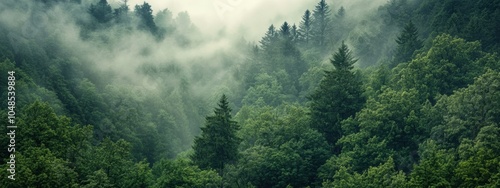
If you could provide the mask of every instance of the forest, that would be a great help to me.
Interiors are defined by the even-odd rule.
[[[218,30],[219,25],[198,24],[190,12],[173,9],[157,9],[147,2],[133,4],[124,0],[1,0],[0,5],[0,161],[0,187],[167,188],[195,188],[228,187],[240,188],[365,187],[500,187],[500,0],[379,0],[375,1],[323,0],[300,4],[301,12],[283,22],[272,22],[272,18],[254,17],[267,26],[250,28],[259,31],[258,40],[245,33],[239,35]],[[280,7],[263,0],[266,8],[258,11],[267,16],[298,1],[279,1]],[[239,3],[235,9],[245,7],[246,1],[234,1]]]

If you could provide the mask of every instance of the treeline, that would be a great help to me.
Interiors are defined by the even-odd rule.
[[[391,0],[360,20],[344,7],[321,0],[310,10],[306,10],[298,24],[285,23],[270,26],[258,44],[238,44],[244,51],[244,59],[232,54],[222,54],[206,63],[221,62],[239,84],[224,82],[213,95],[195,91],[197,83],[206,84],[212,70],[188,69],[175,63],[142,63],[135,72],[148,80],[156,80],[155,90],[145,90],[132,81],[99,69],[77,52],[63,47],[56,34],[49,32],[15,42],[11,40],[18,28],[2,22],[0,41],[1,72],[16,71],[17,115],[18,136],[16,181],[1,181],[1,187],[349,187],[496,187],[500,185],[500,58],[497,53],[499,43],[497,33],[500,2],[493,0],[472,2],[417,0]],[[35,5],[47,10],[60,6],[82,15],[71,17],[79,28],[78,38],[106,47],[117,47],[114,43],[139,32],[152,37],[156,41],[172,40],[171,44],[187,49],[201,43],[187,13],[181,13],[174,19],[170,11],[164,9],[153,16],[151,6],[145,2],[131,10],[126,3],[114,8],[105,0],[89,3],[78,1],[35,1]],[[7,119],[6,99],[2,99],[1,119]],[[12,9],[21,10],[26,7],[9,1]],[[2,96],[6,96],[6,81],[1,79]],[[1,134],[0,140],[7,144],[9,135]],[[0,157],[6,160],[9,153],[2,150]],[[148,56],[148,49],[142,49],[142,56]],[[8,171],[2,170],[1,177],[7,177]],[[1,125],[0,132],[6,132],[6,126]]]

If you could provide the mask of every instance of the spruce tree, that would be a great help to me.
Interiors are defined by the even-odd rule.
[[[284,22],[280,29],[280,33],[282,37],[282,38],[287,39],[289,39],[291,34],[290,25],[286,22]]]
[[[152,14],[153,12],[150,5],[148,3],[144,2],[143,5],[136,5],[135,8],[135,13],[136,15],[139,19],[139,23],[138,28],[141,29],[146,30],[148,30],[155,35],[158,29],[154,21],[153,15]]]
[[[355,115],[362,107],[365,101],[365,99],[362,94],[363,93],[362,84],[358,76],[353,71],[353,65],[357,60],[353,57],[351,52],[343,41],[341,46],[330,61],[334,67],[334,69],[329,71],[325,71],[325,75],[318,88],[310,97],[311,121],[311,127],[314,128],[324,135],[330,145],[334,146],[338,139],[342,137],[341,121]],[[334,153],[338,152],[340,148],[332,148]]]
[[[105,23],[109,21],[113,18],[113,12],[111,7],[106,0],[100,0],[96,5],[92,4],[90,5],[89,12],[97,21],[101,23]]]
[[[291,38],[293,42],[294,40],[294,42],[298,40],[299,36],[299,34],[297,26],[294,24],[293,24],[291,28]]]
[[[193,147],[194,153],[191,157],[191,161],[202,169],[213,169],[218,171],[221,176],[222,172],[226,164],[236,161],[238,156],[238,146],[241,140],[236,134],[239,129],[237,122],[233,121],[231,115],[231,109],[229,106],[227,97],[223,94],[214,113],[216,114],[206,117],[205,126],[201,128],[202,134],[195,138]]]
[[[410,21],[409,23],[405,25],[404,29],[403,29],[398,37],[397,37],[396,41],[398,45],[395,57],[390,67],[394,67],[398,65],[397,64],[404,62],[410,61],[412,57],[414,52],[422,47],[422,41],[418,39],[418,31],[414,24]]]
[[[313,17],[312,26],[312,33],[311,33],[314,40],[315,44],[321,47],[325,46],[327,42],[327,33],[329,29],[330,31],[330,20],[331,22],[330,16],[331,12],[329,7],[325,0],[321,0],[316,6],[314,12],[313,10],[312,19]]]
[[[274,25],[271,25],[268,29],[268,31],[266,32],[264,37],[260,40],[260,44],[261,48],[265,51],[269,50],[274,43],[274,42],[278,41],[276,40],[278,37],[278,33],[277,33],[275,28]]]
[[[344,7],[342,5],[337,12],[338,13],[334,16],[338,19],[343,19],[345,16],[346,12]]]
[[[309,42],[311,38],[311,25],[312,19],[311,14],[309,10],[306,10],[299,25],[299,29],[298,31],[300,35],[301,40],[305,42],[306,45],[310,43]]]

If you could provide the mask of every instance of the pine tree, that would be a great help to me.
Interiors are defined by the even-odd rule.
[[[410,21],[404,28],[400,34],[397,38],[396,41],[398,45],[396,54],[394,59],[390,67],[394,67],[398,65],[397,64],[404,62],[410,61],[412,57],[414,52],[422,47],[422,41],[418,39],[418,31],[414,24]]]
[[[89,13],[99,22],[101,23],[105,23],[109,21],[113,18],[112,9],[111,7],[106,0],[100,0],[96,5],[92,4],[91,5],[89,9]]]
[[[329,4],[326,4],[325,0],[321,0],[316,6],[314,12],[313,10],[312,19],[313,17],[312,26],[312,36],[316,45],[320,46],[325,46],[327,42],[327,33],[330,28],[330,9],[328,5]]]
[[[311,36],[311,20],[312,22],[311,14],[309,10],[306,10],[304,14],[300,23],[298,32],[299,32],[301,40],[303,40],[307,46],[309,43]]]
[[[311,102],[310,106],[311,112],[311,126],[320,132],[323,133],[329,143],[333,146],[342,135],[342,131],[340,123],[343,120],[353,115],[360,110],[366,100],[362,95],[363,91],[362,84],[357,76],[353,71],[353,65],[357,60],[353,58],[352,53],[344,43],[343,41],[341,46],[330,61],[334,67],[334,69],[330,71],[325,71],[325,75],[318,88],[310,97]],[[338,153],[338,148],[333,148],[334,153]]]
[[[291,28],[291,37],[292,41],[297,41],[299,36],[298,29],[296,25],[294,23],[293,26]]]
[[[280,33],[282,37],[282,38],[289,39],[291,34],[290,26],[289,25],[287,22],[284,22],[280,29]]]
[[[152,13],[153,12],[150,5],[148,3],[144,2],[143,5],[136,5],[135,8],[135,12],[136,16],[140,19],[138,27],[139,29],[148,30],[152,33],[156,33],[158,29],[154,21],[154,19]]]
[[[229,106],[227,97],[223,94],[215,111],[214,109],[215,114],[211,116],[207,116],[206,119],[205,125],[202,129],[202,135],[195,138],[193,147],[194,153],[191,157],[192,161],[202,169],[213,169],[218,171],[221,176],[222,172],[226,164],[233,162],[238,158],[238,146],[241,140],[236,134],[239,129],[237,122],[233,121],[231,115],[231,110]]]
[[[266,51],[273,45],[273,43],[277,41],[276,38],[277,40],[278,35],[274,26],[275,25],[271,25],[268,29],[268,30],[265,34],[265,36],[261,39],[260,44],[262,45],[260,45],[263,50]]]
[[[341,19],[345,17],[346,12],[344,7],[342,5],[340,9],[339,7],[339,10],[338,10],[336,15],[334,16],[338,19]]]

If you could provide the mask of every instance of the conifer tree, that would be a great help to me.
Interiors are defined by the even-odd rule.
[[[306,45],[310,43],[309,42],[311,38],[311,20],[312,22],[311,12],[308,10],[306,10],[299,25],[299,29],[298,31],[300,35],[301,40],[303,40],[304,41]]]
[[[314,12],[313,10],[312,19],[313,17],[312,26],[312,33],[311,33],[314,40],[315,44],[321,47],[325,46],[327,42],[327,33],[330,28],[330,20],[331,22],[330,16],[331,12],[329,7],[325,0],[321,0],[316,6]]]
[[[140,19],[138,27],[139,29],[148,30],[152,33],[156,33],[158,29],[154,21],[154,19],[152,13],[153,12],[150,5],[148,3],[144,2],[143,5],[136,5],[135,8],[135,12],[136,16]]]
[[[338,10],[336,15],[334,16],[338,19],[341,19],[345,17],[346,12],[344,7],[342,5],[340,9],[339,7],[339,10]]]
[[[289,24],[286,22],[284,22],[280,29],[280,33],[283,38],[288,39],[289,39],[291,34],[291,30]]]
[[[233,121],[231,115],[231,108],[229,107],[228,98],[223,94],[217,106],[214,111],[214,115],[206,117],[205,126],[201,128],[202,130],[202,134],[195,138],[193,147],[194,153],[191,157],[191,160],[202,169],[213,169],[218,171],[221,176],[222,172],[226,164],[236,161],[238,156],[238,146],[241,140],[236,134],[239,129],[237,122]]]
[[[261,48],[265,51],[267,51],[272,45],[276,40],[278,36],[278,35],[274,26],[275,25],[271,25],[268,29],[268,30],[265,34],[265,36],[261,39],[260,44],[261,44]]]
[[[113,14],[111,6],[110,6],[106,0],[100,0],[96,5],[92,4],[91,5],[89,9],[90,14],[99,22],[101,23],[105,23],[109,21],[113,18]]]
[[[414,52],[422,47],[422,41],[418,39],[418,31],[414,24],[410,21],[404,28],[401,32],[399,36],[397,37],[396,41],[398,45],[395,57],[392,64],[391,63],[391,67],[395,67],[397,64],[411,60],[412,57]]]
[[[293,26],[291,28],[291,37],[292,41],[297,41],[299,36],[298,29],[296,25],[294,23]]]
[[[342,137],[342,132],[340,122],[345,119],[353,115],[361,109],[365,101],[363,94],[362,84],[357,76],[353,71],[353,65],[357,60],[353,58],[352,54],[343,41],[341,46],[330,61],[334,67],[334,69],[330,71],[325,71],[325,75],[318,88],[310,97],[311,102],[310,106],[311,110],[311,126],[323,134],[330,145],[334,146],[338,139]],[[333,148],[334,153],[338,152],[338,148]]]

